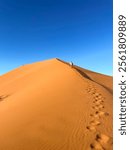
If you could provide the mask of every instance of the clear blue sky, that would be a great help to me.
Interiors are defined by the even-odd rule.
[[[112,75],[112,10],[112,0],[0,0],[0,74],[7,72],[21,65],[39,61],[54,58],[56,57],[66,61],[73,61],[75,64],[88,69],[106,74]]]

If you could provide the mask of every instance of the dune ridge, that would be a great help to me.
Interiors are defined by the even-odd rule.
[[[0,125],[0,150],[82,150],[112,150],[112,115],[113,117],[112,107],[113,103],[112,98],[112,77],[90,71],[75,65],[72,68],[68,63],[56,58],[49,60],[35,63],[22,66],[0,77]]]

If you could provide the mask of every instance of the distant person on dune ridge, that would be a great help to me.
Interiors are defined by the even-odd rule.
[[[69,63],[72,68],[73,68],[73,62],[72,61]]]

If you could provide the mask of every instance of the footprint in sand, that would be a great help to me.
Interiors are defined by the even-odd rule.
[[[88,92],[92,91],[88,88],[88,89],[85,90]]]
[[[90,114],[90,116],[95,118],[99,118],[99,115],[97,114]]]
[[[95,91],[93,90],[89,92],[91,93],[90,94],[94,95],[95,93]]]
[[[99,108],[104,108],[104,106],[100,104],[96,104],[95,106]]]
[[[92,87],[88,88],[87,91],[91,94],[95,94],[96,93],[96,89]]]
[[[94,94],[94,99],[100,100],[98,99],[102,99],[104,98],[100,95],[98,96]]]
[[[86,128],[90,131],[91,131],[95,132],[96,130],[97,129],[93,126],[87,126]]]
[[[92,106],[93,109],[99,110],[99,107],[95,106]]]
[[[103,99],[103,96],[99,93],[95,93],[94,96],[95,99]]]
[[[101,100],[96,101],[99,103],[103,103],[105,101]]]
[[[0,97],[0,101],[2,101],[10,95],[1,95]]]
[[[97,96],[96,98],[94,95],[94,99],[97,100],[99,100]]]
[[[94,98],[99,97],[102,95],[99,93],[95,92],[94,96],[96,97]]]
[[[97,126],[101,124],[98,120],[94,120],[89,123],[93,126]]]
[[[109,142],[112,140],[111,139],[111,138],[104,134],[97,134],[95,140],[91,145],[90,143],[90,148],[93,150],[106,150],[105,146],[106,148],[108,145],[109,144],[113,144]]]
[[[100,143],[99,143],[95,141],[94,143],[90,144],[90,146],[91,150],[105,150]]]
[[[98,111],[97,111],[94,113],[100,116],[104,116],[102,115],[107,116],[110,114],[108,112]]]
[[[90,131],[91,131],[95,132],[96,130],[96,126],[100,125],[100,122],[98,120],[95,120],[91,121],[89,126],[85,127]]]
[[[92,102],[95,103],[93,104],[99,105],[103,103],[105,101],[100,100],[96,100]]]
[[[106,135],[104,134],[97,134],[96,137],[96,141],[103,145],[103,144],[107,144],[110,138]]]
[[[98,99],[101,99],[103,97],[100,95],[99,94]]]
[[[96,103],[96,101],[93,101],[93,103]]]
[[[95,104],[97,102],[103,103],[104,101],[100,99],[94,99]]]
[[[95,110],[99,110],[99,111],[103,109],[105,107],[101,105],[96,105],[98,106],[93,106],[91,107]]]

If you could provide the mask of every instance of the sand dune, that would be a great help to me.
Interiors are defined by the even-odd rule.
[[[112,150],[112,116],[113,114],[112,109],[113,105],[112,96],[112,77],[97,73],[75,66],[73,68],[66,63],[58,59],[52,59],[46,61],[25,65],[18,68],[4,75],[0,76],[0,150]]]

